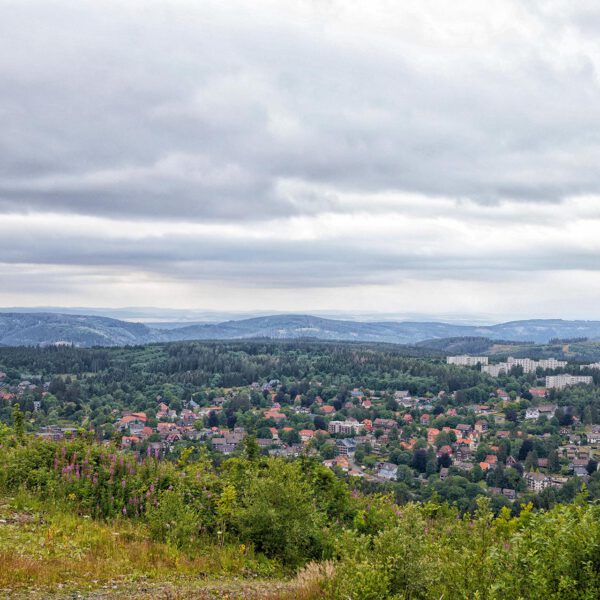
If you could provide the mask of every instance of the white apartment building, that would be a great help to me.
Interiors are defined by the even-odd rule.
[[[328,426],[328,432],[331,434],[335,434],[352,435],[358,433],[363,426],[358,421],[354,420],[348,420],[346,421],[331,421]]]
[[[517,365],[523,368],[524,373],[528,373],[535,372],[538,367],[545,369],[554,369],[566,367],[568,361],[561,361],[554,358],[535,360],[527,358],[520,358],[508,357],[507,362],[511,367]]]
[[[493,365],[482,366],[482,371],[489,374],[494,377],[509,373],[514,366],[518,366],[522,367],[524,373],[534,373],[538,367],[545,369],[554,369],[566,367],[568,361],[561,361],[554,358],[535,360],[528,358],[520,358],[508,357],[507,362],[498,363]]]
[[[501,374],[505,374],[509,372],[511,367],[508,363],[498,363],[491,365],[482,365],[481,371],[486,373],[493,377],[497,377]]]
[[[488,364],[488,356],[479,356],[459,355],[457,356],[447,356],[447,364],[455,365],[460,366],[476,366],[479,364],[484,365]]]
[[[582,384],[586,384],[588,385],[593,383],[593,378],[590,376],[577,376],[569,374],[559,374],[561,375],[546,376],[546,388],[563,389],[568,386]]]
[[[529,472],[524,475],[524,478],[527,484],[528,489],[538,493],[546,488],[551,486],[551,479],[545,475],[541,473],[537,472]]]
[[[547,359],[542,359],[538,361],[538,366],[544,369],[551,369],[564,368],[568,365],[567,361],[563,361],[552,358]]]
[[[586,365],[581,365],[581,369],[585,368],[594,369],[600,370],[600,362],[595,362],[597,363],[593,363]]]

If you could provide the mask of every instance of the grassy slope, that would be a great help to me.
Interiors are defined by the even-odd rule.
[[[245,569],[244,550],[236,547],[208,548],[205,554],[190,556],[163,544],[150,541],[144,526],[130,521],[100,522],[54,510],[51,506],[20,498],[1,498],[0,506],[0,598],[138,598],[142,599],[167,598],[264,598],[272,600],[315,597],[301,580],[287,581],[282,578],[265,580]]]

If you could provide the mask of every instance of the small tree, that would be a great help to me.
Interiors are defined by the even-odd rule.
[[[18,403],[14,405],[12,412],[13,428],[14,428],[15,436],[19,444],[23,444],[24,440],[24,416],[20,409],[20,405]]]
[[[247,459],[251,461],[257,460],[260,456],[260,448],[254,436],[246,436],[243,443],[244,449],[244,453]]]

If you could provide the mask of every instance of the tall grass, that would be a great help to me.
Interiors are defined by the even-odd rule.
[[[64,511],[65,509],[21,493],[12,498],[0,500],[0,588],[13,590],[31,587],[89,589],[108,584],[145,580],[159,580],[165,582],[181,578],[201,579],[218,576],[231,577],[256,577],[281,575],[275,564],[255,556],[251,549],[237,545],[224,546],[209,544],[192,552],[184,552],[173,546],[151,540],[146,524],[123,517],[104,522]]]

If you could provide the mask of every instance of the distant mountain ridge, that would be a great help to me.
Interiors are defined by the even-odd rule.
[[[64,343],[87,347],[92,346],[116,346],[145,343],[154,339],[154,332],[143,324],[123,321],[106,317],[45,313],[0,313],[0,345],[12,346],[48,345]]]
[[[571,321],[556,319],[522,320],[487,326],[428,322],[370,322],[329,319],[307,315],[276,315],[212,323],[187,325],[172,323],[170,328],[152,326],[102,316],[23,312],[0,313],[0,345],[14,346],[68,343],[80,346],[114,346],[142,344],[166,341],[195,340],[230,340],[255,338],[288,339],[312,338],[326,340],[376,342],[403,344],[414,344],[427,340],[458,339],[450,346],[459,351],[463,346],[459,338],[485,338],[518,342],[545,343],[552,339],[579,338],[600,339],[600,321]]]
[[[240,339],[256,337],[265,337],[277,339],[295,339],[309,337],[327,340],[380,342],[410,344],[433,339],[476,337],[514,341],[544,343],[554,338],[581,337],[600,338],[600,321],[565,321],[560,319],[515,321],[488,326],[462,325],[433,322],[364,322],[327,319],[306,315],[275,315],[214,324],[194,325],[168,332],[177,339]]]

